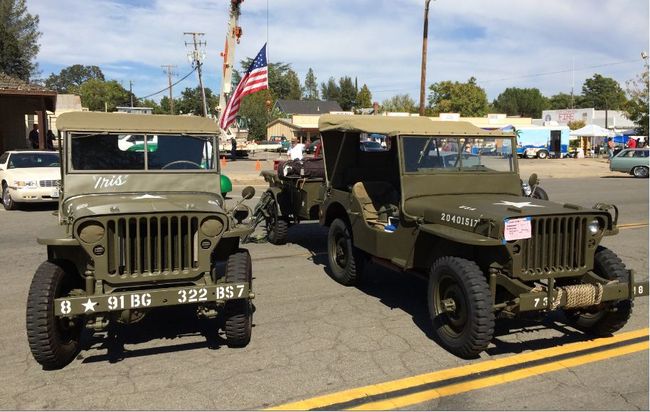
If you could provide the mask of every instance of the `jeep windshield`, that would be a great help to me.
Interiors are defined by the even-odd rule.
[[[161,134],[90,134],[72,134],[71,139],[70,169],[77,171],[161,171],[184,170],[202,171],[215,170],[216,166],[214,159],[213,148],[214,136],[169,135]]]
[[[413,173],[468,172],[511,172],[515,170],[513,155],[512,138],[462,137],[402,136],[401,140],[404,160],[404,173]]]

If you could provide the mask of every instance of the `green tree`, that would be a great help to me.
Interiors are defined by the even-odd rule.
[[[38,30],[39,16],[28,13],[25,0],[0,0],[0,71],[12,76],[28,82],[31,76],[37,72],[37,64],[33,61],[37,55],[39,50],[38,38],[42,35]]]
[[[82,105],[92,111],[115,111],[117,106],[130,105],[130,95],[129,91],[124,89],[116,80],[104,81],[97,79],[90,79],[82,84],[79,88],[78,92],[80,96]]]
[[[552,96],[548,99],[548,108],[552,110],[557,110],[566,109],[574,107],[578,107],[578,96],[574,96],[572,101],[572,97],[570,94],[559,92],[561,93],[556,94]]]
[[[286,98],[293,100],[300,100],[302,96],[302,88],[297,73],[291,69],[289,69],[286,74],[286,80],[289,86],[288,90],[289,90]]]
[[[508,88],[497,97],[494,103],[494,107],[500,112],[505,113],[511,116],[517,116],[536,118],[540,118],[543,110],[548,106],[548,101],[537,88]]]
[[[649,117],[650,107],[649,90],[650,86],[649,77],[649,67],[646,59],[643,72],[634,79],[626,82],[627,90],[630,98],[625,107],[628,116],[637,126],[637,134],[645,136],[649,136]]]
[[[366,84],[363,84],[357,95],[357,107],[362,108],[368,108],[372,106],[372,95],[370,90]]]
[[[337,101],[343,110],[347,111],[357,106],[356,100],[357,96],[357,89],[351,77],[345,76],[340,78],[339,83],[339,90],[340,92]]]
[[[199,86],[192,88],[185,88],[181,93],[181,97],[175,101],[175,110],[177,113],[192,114],[199,116],[203,116],[203,107],[201,91]],[[210,88],[205,88],[205,93],[208,112],[209,114],[216,115],[216,107],[218,106],[219,98],[213,94]]]
[[[382,103],[382,110],[388,112],[402,112],[415,113],[419,111],[418,107],[413,99],[407,94],[403,94],[401,95],[396,95],[388,99],[385,99]]]
[[[254,93],[243,98],[238,115],[247,118],[249,122],[249,137],[255,140],[263,140],[266,136],[266,125],[274,119],[281,117],[280,112],[275,108],[274,104],[275,100],[272,93],[268,90],[262,90],[262,91]],[[271,103],[267,106],[267,102]]]
[[[599,74],[595,74],[592,78],[586,79],[582,87],[583,103],[591,106],[598,110],[602,110],[606,109],[613,110],[619,110],[625,107],[627,100],[624,92],[617,81],[611,78],[603,76]]]
[[[163,114],[171,114],[171,109],[170,100],[167,96],[163,96],[160,101],[160,108]],[[178,111],[179,99],[173,98],[174,104],[175,114],[178,114]]]
[[[326,83],[321,83],[321,95],[323,100],[333,100],[338,101],[340,94],[340,89],[336,82],[336,80],[331,76]]]
[[[45,86],[50,89],[55,90],[60,93],[77,93],[81,84],[91,79],[105,80],[104,74],[98,66],[87,66],[76,64],[62,69],[58,75],[52,73],[45,81]]]
[[[153,110],[153,114],[169,114],[169,112],[162,109],[161,105],[156,102],[152,99],[146,99],[142,100],[138,100],[136,104],[137,106],[142,107],[151,107]]]
[[[430,92],[428,99],[429,107],[433,109],[434,114],[446,112],[452,112],[459,113],[463,117],[484,116],[488,111],[488,103],[486,94],[484,90],[476,84],[476,79],[472,77],[465,83],[446,81],[432,84],[429,88]]]
[[[586,126],[586,124],[584,120],[575,120],[567,123],[567,125],[570,129],[571,130],[576,130]]]
[[[305,78],[303,90],[303,95],[304,99],[309,100],[319,100],[319,95],[317,79],[312,69],[313,68],[309,68]]]

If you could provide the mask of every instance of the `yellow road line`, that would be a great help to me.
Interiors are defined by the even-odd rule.
[[[369,396],[382,394],[420,385],[492,370],[499,368],[523,363],[567,353],[598,347],[648,335],[649,329],[645,328],[620,334],[612,337],[574,343],[493,360],[486,361],[440,371],[433,372],[382,383],[365,386],[277,406],[269,409],[274,410],[306,410],[316,408],[320,408]]]
[[[385,410],[406,407],[443,397],[498,385],[568,368],[625,355],[649,349],[649,343],[646,341],[614,349],[604,351],[538,366],[519,370],[491,377],[475,379],[467,382],[386,400],[382,401],[367,403],[351,409],[352,410]]]

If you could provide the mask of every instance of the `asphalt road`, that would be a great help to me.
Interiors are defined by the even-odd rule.
[[[565,326],[556,315],[542,321],[501,321],[493,342],[479,360],[465,361],[452,356],[433,342],[426,309],[425,284],[420,280],[371,265],[366,280],[360,288],[346,288],[332,281],[326,274],[325,231],[315,223],[305,223],[290,230],[289,245],[251,244],[256,292],[253,338],[248,348],[228,349],[215,333],[215,322],[196,320],[189,309],[158,310],[139,324],[120,329],[121,345],[102,334],[86,336],[84,348],[73,362],[61,371],[43,371],[31,357],[25,335],[25,300],[33,271],[45,257],[45,250],[33,241],[40,228],[55,221],[50,208],[32,208],[24,211],[0,212],[0,260],[4,281],[0,293],[0,312],[3,316],[0,338],[0,406],[7,409],[261,409],[386,382],[386,388],[397,388],[395,380],[470,365],[475,369],[491,361],[520,363],[520,357],[548,351],[563,351],[564,345],[586,345],[585,336]],[[556,368],[534,369],[509,383],[473,386],[438,396],[413,398],[411,403],[394,404],[397,409],[524,409],[581,410],[648,409],[648,349],[628,353],[610,352],[601,360],[568,357]],[[618,178],[545,180],[541,183],[554,201],[591,205],[599,201],[616,203],[621,210],[620,224],[648,223],[648,180]],[[617,237],[605,239],[605,245],[615,250],[641,278],[648,278],[648,225],[625,227]],[[648,328],[648,298],[637,299],[633,317],[622,333]]]

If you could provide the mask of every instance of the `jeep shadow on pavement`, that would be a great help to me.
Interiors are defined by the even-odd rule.
[[[321,224],[329,228],[327,246],[330,276],[343,285],[355,285],[369,260],[403,273],[414,272],[426,278],[427,307],[436,342],[461,358],[473,358],[484,352],[495,335],[495,321],[499,318],[516,318],[562,311],[570,325],[597,336],[609,335],[623,327],[631,316],[634,297],[648,295],[648,282],[634,283],[634,275],[612,251],[599,245],[603,237],[617,234],[618,208],[600,202],[591,208],[522,196],[514,134],[483,130],[465,122],[433,121],[427,118],[408,117],[322,115],[319,122],[326,172],[326,186],[319,214]],[[380,134],[385,145],[381,151],[360,151],[360,143]]]
[[[80,338],[83,330],[101,331],[118,324],[130,324],[134,329],[148,312],[158,307],[190,306],[199,318],[222,318],[225,341],[231,347],[244,347],[250,342],[252,323],[252,266],[248,250],[240,248],[240,237],[250,233],[249,225],[242,224],[251,211],[240,202],[232,210],[226,210],[221,193],[217,143],[218,126],[206,118],[179,116],[138,116],[127,114],[78,112],[61,114],[57,120],[61,151],[61,183],[57,223],[39,233],[38,242],[47,248],[47,260],[38,267],[31,283],[27,300],[27,337],[34,359],[46,369],[58,369],[68,364],[80,351]],[[254,189],[248,186],[242,193],[243,200],[254,197]]]

